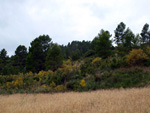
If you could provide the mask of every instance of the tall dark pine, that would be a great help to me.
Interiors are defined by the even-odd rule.
[[[5,64],[8,57],[7,55],[7,51],[4,49],[3,48],[0,52],[0,59],[3,61],[1,62]]]
[[[128,28],[127,29],[124,33],[123,39],[124,39],[123,47],[124,49],[123,48],[124,52],[126,52],[124,51],[129,52],[131,50],[134,45],[135,36],[133,32]]]
[[[97,36],[93,39],[92,44],[94,44],[95,47],[93,47],[98,55],[99,56],[103,58],[106,58],[111,55],[112,47],[113,49],[112,42],[110,39],[111,36],[109,32],[108,31],[104,31],[103,28],[98,35],[99,36]]]
[[[133,47],[133,48],[137,48],[141,46],[141,38],[139,34],[136,34],[133,40],[132,39]]]
[[[150,35],[149,28],[149,24],[146,23],[144,26],[140,35],[141,35],[143,43],[147,43],[150,42]]]
[[[50,46],[50,44],[51,38],[47,35],[44,35],[40,36],[32,41],[31,43],[31,47],[29,49],[29,53],[27,59],[27,66],[26,64],[27,71],[38,72],[42,70],[43,70],[47,69],[45,67],[45,63],[48,50]]]
[[[27,48],[25,46],[21,45],[19,45],[16,49],[14,59],[14,67],[15,65],[17,69],[18,67],[20,72],[26,71],[25,70],[26,61],[27,55]]]
[[[115,31],[114,30],[115,34],[115,38],[114,36],[115,40],[114,40],[117,45],[124,43],[125,39],[124,41],[124,38],[123,38],[126,26],[122,21],[117,27]]]
[[[115,38],[114,36],[115,40],[114,40],[117,45],[116,50],[118,51],[117,53],[122,56],[126,55],[133,47],[136,47],[136,43],[137,45],[139,39],[137,39],[137,36],[136,38],[134,34],[128,27],[126,30],[126,26],[122,21],[117,27],[115,31]]]
[[[58,68],[62,65],[63,61],[63,58],[61,49],[57,44],[53,44],[53,45],[50,49],[49,47],[48,53],[46,59],[45,66],[46,64],[46,69],[49,70],[53,70],[54,71],[58,69],[56,68]]]
[[[6,65],[8,65],[8,61],[9,57],[8,58],[7,51],[4,49],[3,48],[0,52],[0,74],[6,75],[7,73],[8,75],[8,68],[10,68]]]

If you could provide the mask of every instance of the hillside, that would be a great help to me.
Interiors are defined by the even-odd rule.
[[[58,45],[57,43],[53,43],[51,38],[47,35],[41,35],[33,40],[28,50],[25,46],[21,45],[18,46],[15,52],[15,55],[10,57],[7,56],[7,52],[4,48],[0,52],[0,94],[28,93],[51,93],[55,92],[78,91],[88,91],[100,89],[120,88],[124,88],[143,87],[150,85],[150,34],[149,25],[147,24],[144,25],[141,34],[135,35],[122,21],[117,27],[114,33],[114,37],[113,38],[109,31],[101,29],[100,33],[91,41],[73,41],[67,45]]]

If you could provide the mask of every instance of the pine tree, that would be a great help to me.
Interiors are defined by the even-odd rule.
[[[109,32],[108,31],[104,31],[103,28],[98,35],[99,36],[97,36],[93,39],[92,43],[95,43],[93,44],[95,49],[95,50],[99,57],[106,58],[111,55],[112,48],[113,46],[112,45],[112,41],[110,39],[111,36]]]
[[[150,42],[150,37],[149,24],[146,23],[143,27],[141,34],[140,34],[142,38],[143,43],[147,43]]]
[[[123,44],[125,41],[123,37],[124,37],[124,34],[126,26],[122,21],[117,27],[115,31],[114,30],[115,34],[115,38],[114,36],[115,40],[114,40],[117,45],[119,46],[119,44]]]
[[[62,65],[63,61],[62,53],[61,49],[57,44],[53,44],[53,45],[50,49],[49,47],[48,53],[46,59],[46,63],[45,61],[46,68],[47,70],[51,70],[55,71],[56,69]]]
[[[28,54],[26,67],[28,71],[37,72],[42,71],[40,70],[44,70],[46,69],[45,67],[45,63],[48,50],[50,46],[50,44],[51,38],[47,35],[42,35],[44,36],[40,36],[32,41],[31,43],[31,47],[29,49],[29,54]]]

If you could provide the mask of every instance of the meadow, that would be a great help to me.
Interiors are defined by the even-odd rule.
[[[39,93],[41,94],[20,94],[4,95],[0,95],[0,113],[150,113],[150,88],[137,88],[125,89],[121,88],[119,89],[99,90],[95,91],[83,92],[67,92],[63,93],[45,94]]]

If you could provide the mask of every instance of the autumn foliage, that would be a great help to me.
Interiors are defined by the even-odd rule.
[[[126,60],[128,64],[133,65],[142,65],[144,61],[146,61],[148,58],[148,56],[144,53],[142,49],[132,49],[134,50],[130,51],[129,56],[128,54]]]

